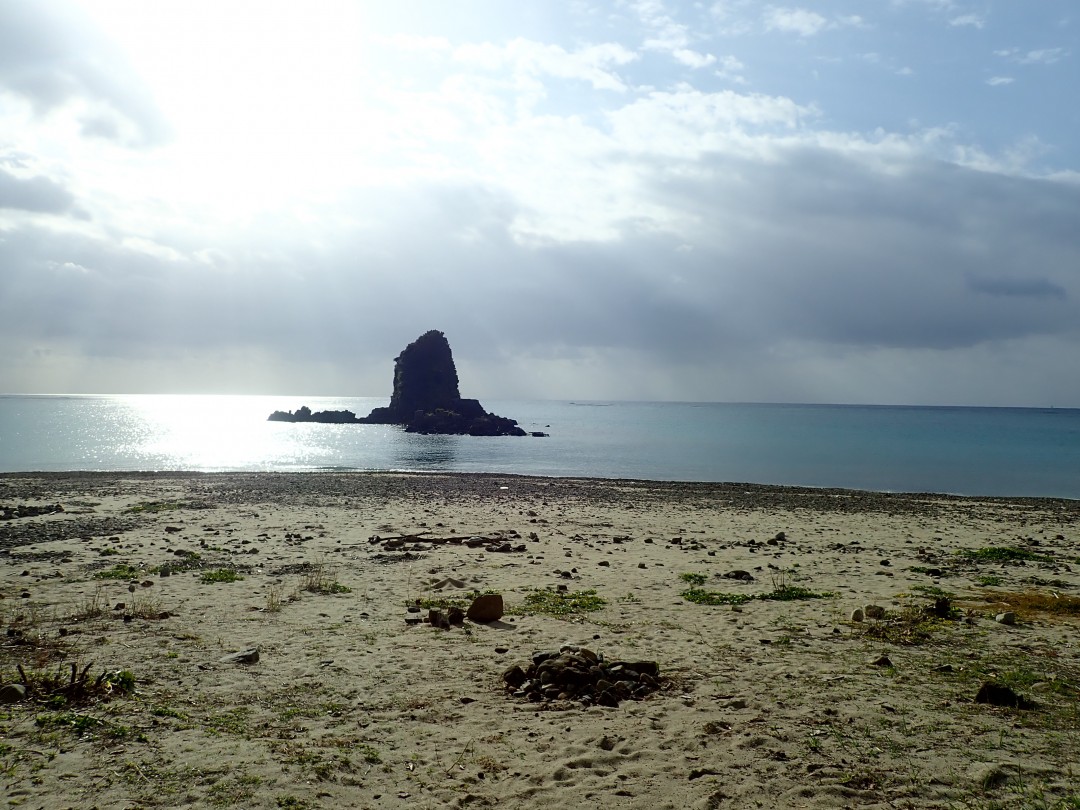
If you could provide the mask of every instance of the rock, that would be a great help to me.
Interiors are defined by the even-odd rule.
[[[354,412],[346,410],[313,412],[306,406],[302,406],[294,412],[284,411],[275,411],[268,417],[268,421],[293,422],[311,422],[331,424],[348,424],[360,422]]]
[[[864,615],[866,619],[879,620],[884,618],[886,613],[885,609],[879,605],[869,604],[863,608]]]
[[[995,619],[997,623],[1008,625],[1016,625],[1016,614],[1010,610],[996,615]]]
[[[466,612],[466,618],[472,621],[483,623],[493,622],[502,618],[504,611],[504,602],[501,594],[482,594],[475,599]]]
[[[241,651],[223,656],[219,659],[219,663],[254,664],[260,660],[260,653],[258,648],[249,648]]]
[[[1005,707],[1024,709],[1035,709],[1035,704],[1009,687],[990,681],[984,681],[974,699],[976,703]]]
[[[889,657],[885,655],[882,655],[870,662],[872,665],[882,667],[894,667],[893,663]]]
[[[747,571],[738,569],[730,571],[723,575],[725,578],[749,582],[755,581],[753,575]]]
[[[864,621],[864,610],[861,608],[857,608],[851,611],[850,617],[850,621],[854,623],[860,623]]]
[[[370,424],[389,424],[405,426],[406,432],[433,434],[464,434],[478,436],[528,435],[514,420],[487,413],[476,399],[462,399],[459,392],[458,378],[449,343],[442,332],[431,330],[406,347],[395,359],[393,390],[389,406],[374,409],[368,416],[357,421]]]
[[[450,623],[448,617],[441,612],[443,611],[436,609],[430,609],[427,620],[432,627],[448,630],[450,629]]]
[[[524,670],[518,665],[513,665],[503,672],[502,678],[505,684],[512,689],[516,689],[526,682],[527,676]]]
[[[27,689],[23,684],[9,683],[0,687],[0,704],[14,703],[24,701],[27,696]]]

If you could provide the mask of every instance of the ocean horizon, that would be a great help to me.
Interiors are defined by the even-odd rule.
[[[446,471],[573,477],[747,483],[896,492],[931,492],[970,496],[1080,498],[1080,409],[959,406],[519,400],[482,400],[488,410],[517,420],[525,430],[547,432],[547,437],[482,437],[409,434],[394,426],[267,422],[274,410],[349,410],[361,416],[389,401],[384,397],[345,397],[230,395],[44,395],[0,394],[0,472],[161,472]]]

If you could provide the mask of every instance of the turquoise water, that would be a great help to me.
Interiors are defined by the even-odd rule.
[[[1080,410],[687,403],[577,403],[550,401],[483,401],[487,409],[518,420],[525,429],[549,432],[549,438],[490,438],[411,435],[389,426],[267,423],[272,410],[293,410],[304,403],[314,410],[349,409],[361,415],[388,401],[382,398],[219,396],[0,396],[0,471],[168,471],[432,470],[668,480],[720,481],[984,495],[1080,498]]]

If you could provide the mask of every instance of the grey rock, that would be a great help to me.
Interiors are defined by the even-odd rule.
[[[998,623],[1008,625],[1016,625],[1016,614],[1010,610],[996,615],[995,619]]]
[[[247,664],[254,664],[260,660],[260,653],[258,648],[250,648],[233,653],[220,657],[219,662],[224,663]]]
[[[14,703],[24,701],[27,696],[27,691],[25,686],[21,684],[10,683],[0,687],[0,704]]]
[[[864,621],[864,610],[861,608],[856,608],[851,612],[850,617],[850,621],[856,623],[860,623]]]
[[[868,604],[863,609],[864,615],[866,619],[879,620],[885,618],[886,609],[878,605]]]

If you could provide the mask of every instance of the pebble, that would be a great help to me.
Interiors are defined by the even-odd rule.
[[[1010,610],[996,615],[995,619],[997,623],[1008,625],[1016,625],[1016,614]]]
[[[226,655],[220,658],[219,663],[253,664],[260,660],[260,653],[258,647],[250,648],[234,653]]]
[[[861,608],[857,608],[851,611],[850,617],[850,621],[854,623],[860,623],[864,621],[864,610]]]

